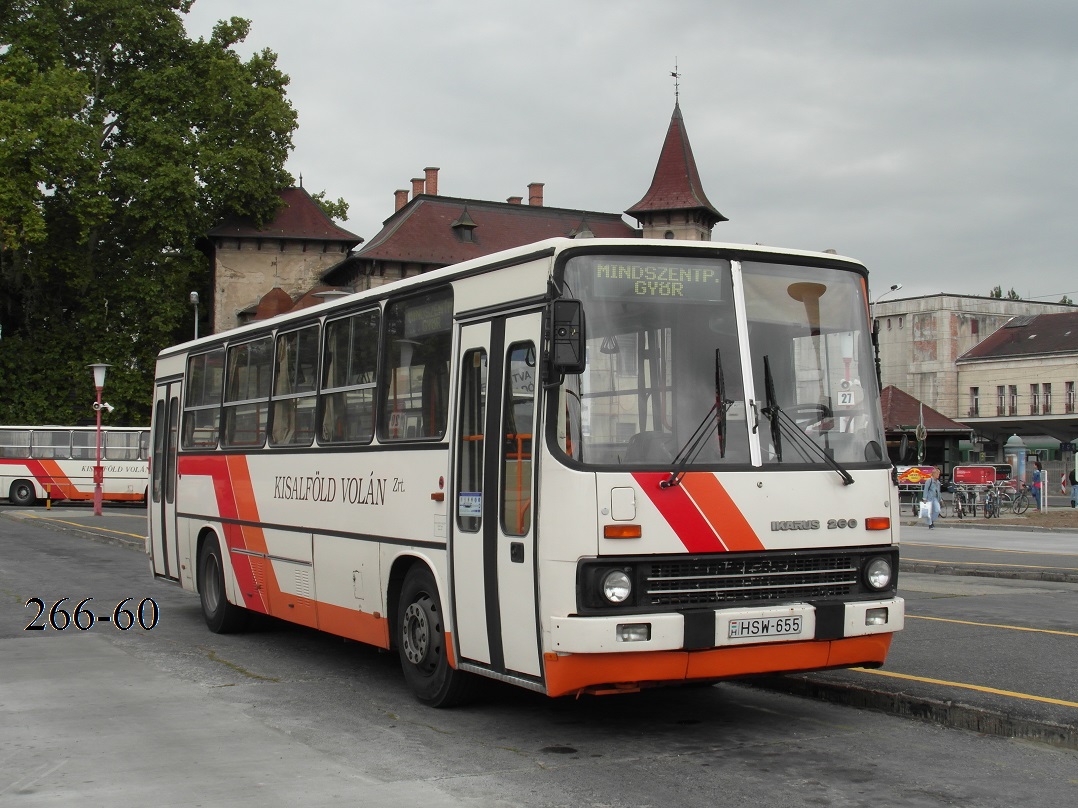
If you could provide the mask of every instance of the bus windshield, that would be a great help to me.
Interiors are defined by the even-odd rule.
[[[812,467],[878,465],[884,461],[884,446],[862,275],[846,269],[712,258],[626,255],[578,255],[567,261],[564,278],[567,292],[583,301],[586,315],[587,365],[583,373],[565,377],[556,424],[558,444],[573,459],[589,465],[657,468],[721,467],[736,464]]]

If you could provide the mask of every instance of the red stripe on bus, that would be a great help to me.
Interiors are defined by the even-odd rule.
[[[639,472],[632,475],[675,533],[687,550],[694,553],[726,551],[728,548],[718,536],[713,526],[703,515],[680,484],[662,489],[659,484],[671,476],[666,472]]]
[[[725,488],[712,473],[689,473],[683,478],[682,485],[730,551],[751,551],[765,549],[763,544]]]
[[[245,458],[232,456],[198,456],[186,455],[179,458],[179,475],[206,476],[212,480],[218,515],[223,519],[257,521],[257,513]],[[274,592],[280,593],[271,565],[266,559],[235,550],[265,553],[266,545],[261,528],[235,524],[227,524],[222,526],[225,535],[221,537],[229,551],[230,560],[246,607],[267,614],[272,613],[269,606]]]

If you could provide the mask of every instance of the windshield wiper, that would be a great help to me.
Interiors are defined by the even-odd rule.
[[[674,468],[668,478],[660,483],[660,488],[667,488],[679,485],[685,475],[688,464],[699,455],[712,431],[716,431],[718,439],[720,458],[725,457],[726,443],[727,410],[733,402],[725,398],[725,384],[720,352],[717,348],[715,354],[715,402],[674,458]]]
[[[766,406],[762,411],[764,415],[768,417],[771,425],[771,433],[775,454],[778,461],[782,461],[781,431],[779,419],[781,413],[775,392],[773,378],[770,368],[769,357],[765,355],[763,359],[764,364]]]
[[[766,407],[761,411],[769,418],[771,425],[772,441],[775,447],[776,460],[782,461],[781,437],[784,433],[803,455],[814,454],[820,458],[842,478],[844,486],[855,483],[853,476],[827,452],[808,436],[795,420],[785,413],[778,404],[768,358],[764,356],[764,364]],[[832,418],[833,414],[827,406],[818,405],[823,420]]]

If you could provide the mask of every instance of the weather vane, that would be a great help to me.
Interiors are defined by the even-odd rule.
[[[681,75],[678,71],[676,58],[674,71],[669,74],[675,79],[675,100],[677,104],[679,97],[679,79]]]

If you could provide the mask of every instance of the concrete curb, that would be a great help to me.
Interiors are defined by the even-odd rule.
[[[1078,727],[1008,715],[1001,712],[967,704],[864,687],[850,683],[840,683],[818,679],[811,674],[788,675],[741,681],[750,686],[860,708],[875,710],[897,716],[995,736],[1031,740],[1066,749],[1078,750]]]
[[[902,561],[900,556],[900,572],[936,574],[1015,580],[1031,580],[1058,583],[1078,583],[1078,572],[1069,572],[1049,569],[1012,571],[959,566],[943,562],[938,563]]]

